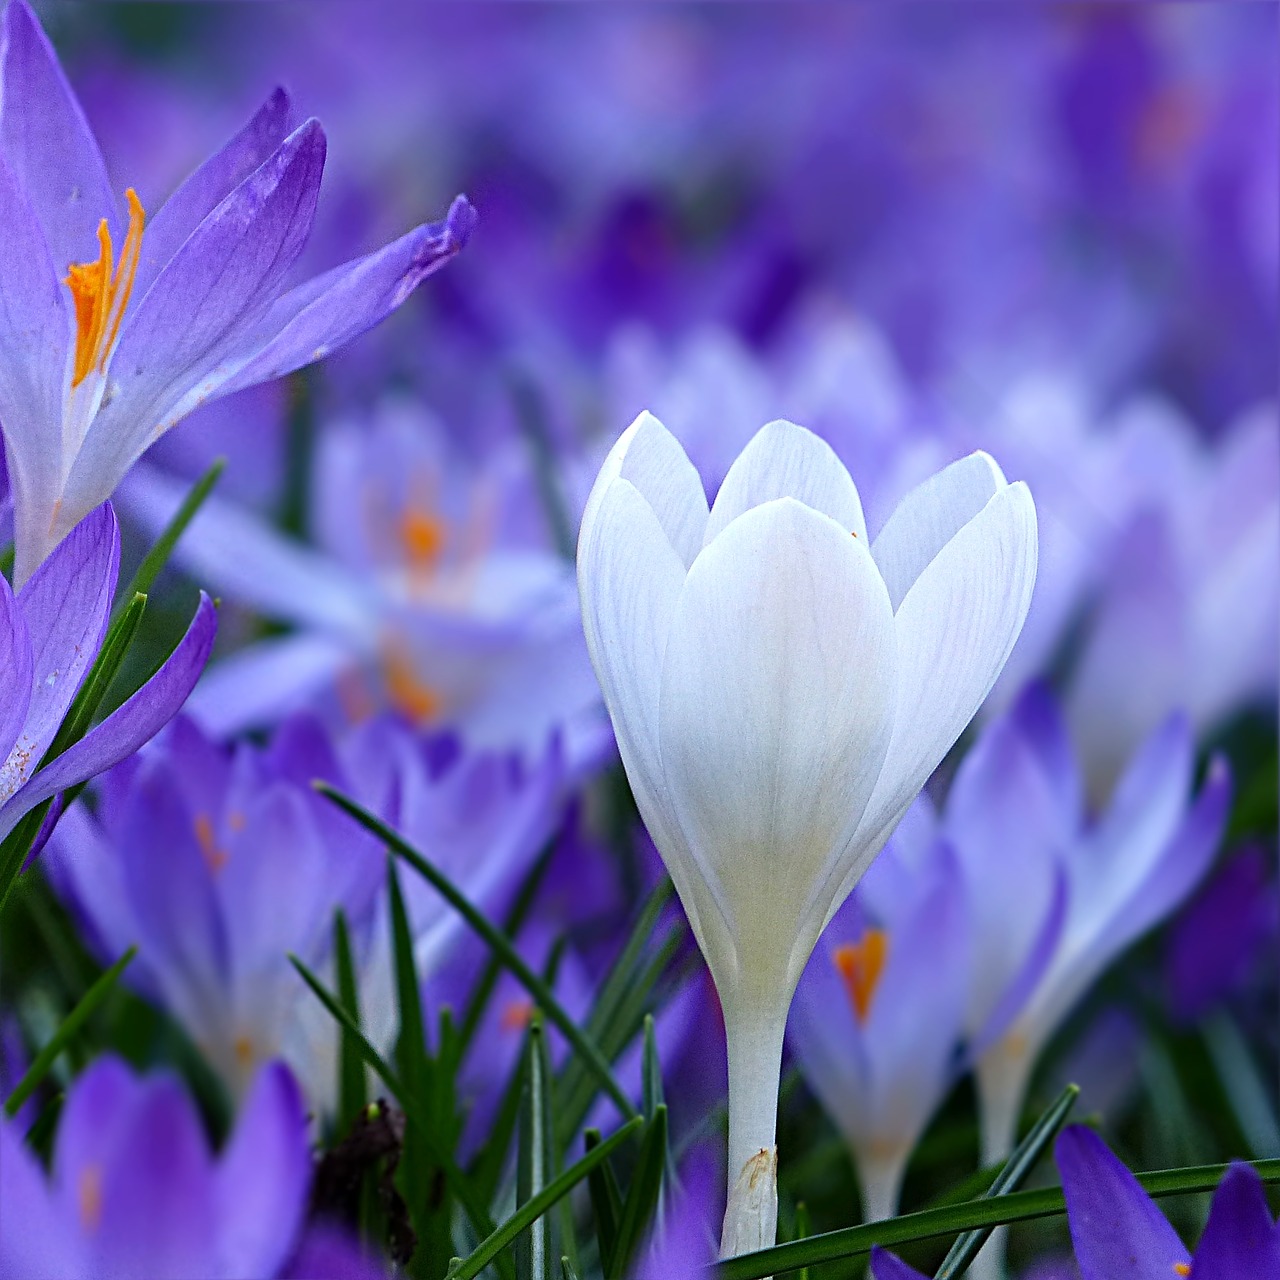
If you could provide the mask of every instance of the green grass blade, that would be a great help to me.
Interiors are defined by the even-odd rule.
[[[340,1002],[296,955],[289,953],[288,959],[310,989],[359,1048],[362,1058],[384,1083],[405,1114],[407,1120],[441,1171],[479,1234],[488,1235],[494,1228],[485,1206],[474,1193],[469,1181],[450,1156],[437,1145],[429,1126],[425,1123],[419,1101],[407,1092],[400,1078],[363,1033]]]
[[[957,1233],[1064,1214],[1065,1201],[1060,1187],[1020,1191],[998,1197],[986,1197],[959,1205],[920,1211],[873,1223],[833,1231],[720,1262],[710,1272],[718,1280],[762,1280],[807,1267],[865,1255],[876,1245],[893,1247]],[[1153,1197],[1212,1192],[1230,1166],[1220,1164],[1146,1172],[1135,1175],[1140,1185]],[[1264,1183],[1280,1184],[1280,1159],[1251,1162]]]
[[[607,1264],[615,1252],[619,1224],[622,1216],[622,1197],[611,1165],[607,1161],[591,1171],[588,1178],[588,1187],[596,1222],[599,1251],[603,1266]],[[585,1150],[589,1153],[601,1144],[601,1136],[599,1130],[592,1128],[586,1130],[584,1136]]]
[[[647,1120],[652,1120],[658,1106],[663,1105],[665,1101],[662,1080],[660,1059],[657,1051],[654,1017],[650,1014],[646,1014],[643,1026],[644,1046],[642,1066],[642,1094],[643,1110]]]
[[[119,959],[98,978],[59,1026],[56,1032],[36,1056],[25,1074],[6,1101],[4,1108],[7,1117],[12,1118],[42,1082],[63,1050],[112,991],[121,974],[137,953],[137,946],[130,946]]]
[[[986,1193],[987,1198],[999,1197],[1014,1191],[1025,1179],[1064,1124],[1079,1095],[1079,1087],[1070,1083],[1054,1102],[1039,1118],[1023,1140],[1012,1153]],[[991,1233],[991,1228],[981,1228],[966,1233],[956,1240],[936,1273],[935,1280],[958,1280]]]
[[[607,1061],[596,1044],[562,1007],[548,986],[524,961],[507,938],[454,886],[452,882],[397,833],[359,804],[326,783],[316,782],[315,788],[378,837],[392,851],[436,889],[501,960],[531,995],[547,1019],[554,1024],[588,1065],[602,1087],[628,1119],[637,1117],[638,1113],[614,1077]]]
[[[554,1161],[550,1105],[551,1083],[543,1029],[536,1019],[529,1026],[525,1044],[517,1169],[517,1206],[521,1208],[540,1195],[554,1178]],[[553,1280],[552,1263],[553,1254],[550,1215],[542,1214],[515,1242],[517,1280]]]
[[[578,1280],[578,1273],[567,1256],[562,1256],[561,1261],[561,1268],[562,1280]]]
[[[353,1121],[368,1103],[364,1060],[359,1045],[346,1027],[340,1025],[338,1110],[340,1127]],[[360,1019],[357,984],[348,927],[344,913],[340,908],[335,912],[334,929],[334,949],[338,999],[357,1027]]]
[[[143,559],[123,597],[129,599],[136,594],[146,594],[167,563],[176,545],[218,481],[226,465],[226,458],[218,457],[193,486],[159,537]]]
[[[606,1275],[609,1280],[619,1280],[626,1275],[631,1263],[643,1240],[660,1198],[667,1159],[668,1135],[667,1109],[664,1103],[656,1107],[653,1120],[647,1125],[641,1150],[624,1205],[615,1246]]]
[[[600,1144],[551,1182],[544,1190],[521,1207],[474,1251],[448,1274],[447,1280],[473,1280],[535,1220],[550,1209],[617,1148],[636,1134],[643,1126],[642,1118],[637,1116],[622,1125],[611,1137]]]

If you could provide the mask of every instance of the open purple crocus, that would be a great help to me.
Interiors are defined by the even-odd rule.
[[[0,819],[0,840],[9,835],[23,816],[47,799],[106,770],[135,751],[173,717],[190,692],[209,656],[217,626],[213,602],[202,593],[193,621],[172,654],[150,680],[113,713],[42,768],[41,763],[96,656],[106,633],[119,568],[119,531],[111,505],[103,503],[75,526],[16,594],[0,576]]]
[[[320,359],[371,327],[404,302],[419,282],[455,255],[470,234],[476,214],[463,197],[456,199],[444,221],[417,227],[389,245],[286,290],[284,278],[303,250],[312,226],[326,150],[325,134],[314,118],[294,128],[287,96],[277,90],[239,134],[191,175],[151,219],[131,187],[122,211],[94,135],[46,37],[25,0],[10,0],[0,33],[0,372],[0,415],[15,509],[16,579],[20,585],[76,522],[106,498],[150,444],[189,412],[211,399],[282,375]]]

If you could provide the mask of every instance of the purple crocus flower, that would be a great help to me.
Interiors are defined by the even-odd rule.
[[[1194,746],[1186,719],[1176,716],[1151,735],[1127,767],[1106,810],[1094,821],[1085,816],[1082,773],[1057,703],[1043,687],[1030,688],[1007,715],[987,728],[959,768],[945,807],[942,830],[960,858],[972,917],[975,976],[970,986],[968,1020],[983,1112],[984,1160],[993,1163],[1009,1153],[1032,1067],[1050,1036],[1104,970],[1127,946],[1173,911],[1203,877],[1217,847],[1229,808],[1230,778],[1224,761],[1212,760],[1198,795],[1193,792]]]
[[[598,759],[606,730],[581,628],[572,564],[550,548],[531,462],[523,448],[492,449],[479,462],[466,458],[427,411],[414,401],[388,401],[370,419],[346,420],[327,429],[318,445],[311,494],[313,549],[289,539],[241,507],[211,499],[177,552],[184,565],[229,597],[298,627],[293,634],[251,646],[216,666],[190,710],[208,728],[219,735],[270,722],[300,707],[320,709],[334,723],[359,722],[388,707],[424,729],[454,728],[481,749],[542,748],[552,731],[560,731],[571,759],[586,764]],[[164,526],[184,488],[141,468],[122,491],[128,508],[154,529]]]
[[[630,1272],[630,1280],[683,1280],[704,1275],[716,1256],[715,1239],[724,1208],[721,1200],[723,1177],[718,1161],[704,1144],[695,1149],[681,1165],[677,1187],[669,1188],[649,1237],[642,1246]]]
[[[21,584],[75,522],[108,497],[132,464],[158,436],[202,402],[310,364],[360,334],[400,305],[422,279],[451,258],[466,243],[475,213],[460,196],[442,223],[423,225],[386,247],[286,290],[283,280],[305,245],[313,220],[327,143],[314,118],[292,129],[288,98],[278,90],[236,137],[192,175],[149,222],[132,187],[122,211],[94,136],[43,31],[24,0],[11,0],[4,16],[0,90],[0,308],[0,411],[16,513],[17,579]]]
[[[1062,1179],[1073,1245],[1082,1280],[1168,1280],[1172,1276],[1202,1277],[1206,1280],[1262,1280],[1280,1275],[1280,1225],[1273,1219],[1261,1179],[1249,1165],[1232,1163],[1214,1194],[1206,1226],[1192,1255],[1149,1195],[1095,1132],[1081,1126],[1068,1126],[1056,1140],[1055,1155]]]
[[[316,721],[298,717],[282,726],[267,748],[215,745],[184,717],[163,738],[100,780],[96,813],[74,807],[55,836],[51,869],[104,956],[136,941],[140,951],[126,978],[180,1021],[232,1092],[241,1093],[261,1062],[281,1055],[295,1068],[314,1106],[330,1106],[336,1078],[336,1026],[285,958],[290,951],[323,975],[329,972],[334,912],[341,906],[353,933],[365,1031],[378,1045],[388,1046],[396,1025],[382,845],[311,787],[314,778],[329,781],[380,814],[435,861],[472,899],[489,906],[523,876],[552,827],[561,795],[562,771],[555,753],[520,769],[508,761],[423,742],[398,725],[380,721],[336,744]],[[464,931],[459,919],[434,891],[407,872],[401,878],[415,936],[416,959],[423,974],[438,968]]]
[[[169,1280],[237,1280],[280,1275],[295,1246],[304,1215],[311,1176],[306,1117],[294,1080],[280,1064],[267,1065],[257,1076],[230,1141],[216,1157],[211,1152],[195,1105],[172,1075],[135,1076],[119,1058],[101,1057],[71,1085],[60,1119],[49,1176],[22,1143],[15,1125],[0,1117],[0,1275],[27,1280],[58,1280],[70,1276],[165,1277]]]
[[[957,1073],[969,971],[969,928],[959,869],[950,850],[934,840],[927,801],[918,801],[906,823],[825,931],[799,983],[789,1022],[789,1039],[802,1073],[850,1146],[861,1186],[865,1221],[894,1214],[908,1158]]]
[[[47,765],[40,765],[98,652],[106,632],[119,567],[119,531],[111,506],[104,503],[72,528],[16,595],[0,576],[0,774],[0,839],[8,835],[23,817],[43,801],[107,769],[134,752],[174,716],[196,682],[211,649],[216,628],[215,608],[203,593],[189,629],[160,670],[124,704]]]

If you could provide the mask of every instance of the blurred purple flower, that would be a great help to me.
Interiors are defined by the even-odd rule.
[[[723,1177],[716,1160],[705,1145],[695,1149],[680,1168],[677,1187],[668,1187],[654,1224],[629,1273],[629,1280],[691,1280],[704,1274],[716,1258],[715,1240],[723,1205],[721,1199]]]
[[[277,1276],[291,1254],[302,1223],[311,1176],[306,1117],[295,1084],[282,1065],[268,1065],[257,1076],[228,1145],[214,1158],[194,1105],[175,1078],[163,1075],[138,1078],[118,1058],[101,1057],[71,1086],[60,1117],[49,1177],[23,1145],[14,1124],[0,1118],[0,1195],[5,1207],[0,1226],[0,1275],[28,1280],[58,1280],[66,1276],[166,1277],[172,1280]]]
[[[131,187],[123,217],[96,141],[52,48],[25,0],[11,0],[5,13],[0,131],[0,288],[6,317],[0,349],[0,412],[16,508],[17,580],[23,583],[66,531],[111,493],[148,444],[201,403],[312,363],[380,321],[465,244],[476,216],[461,196],[442,223],[423,225],[385,248],[286,291],[283,278],[299,256],[312,225],[325,154],[325,136],[314,118],[291,131],[289,100],[278,90],[239,134],[185,182],[145,229],[144,208]]]
[[[1198,794],[1193,796],[1194,746],[1185,720],[1175,716],[1151,736],[1126,768],[1107,810],[1094,823],[1086,819],[1080,768],[1058,706],[1046,689],[1032,686],[1006,716],[986,729],[959,768],[945,806],[942,831],[959,856],[972,915],[974,971],[967,1012],[983,1114],[983,1156],[988,1164],[1003,1158],[1011,1148],[1031,1069],[1050,1036],[1113,959],[1141,935],[1168,915],[1202,878],[1217,848],[1229,808],[1230,780],[1224,761],[1214,759]]]
[[[862,1190],[864,1221],[882,1219],[895,1213],[908,1158],[957,1074],[969,972],[969,928],[959,870],[949,849],[922,830],[919,804],[850,899],[832,918],[800,981],[789,1020],[789,1039],[802,1073],[850,1146]]]
[[[476,464],[447,440],[440,425],[413,402],[387,402],[371,422],[350,420],[327,431],[319,444],[312,489],[313,550],[288,539],[244,510],[211,499],[178,551],[178,559],[229,596],[300,628],[288,637],[262,642],[215,666],[191,712],[215,733],[266,723],[299,706],[325,707],[338,722],[358,722],[388,706],[418,726],[455,728],[479,748],[541,747],[554,730],[562,732],[571,760],[592,765],[608,740],[581,629],[572,565],[531,532],[538,497],[531,465],[523,450],[495,450]],[[183,490],[153,471],[139,472],[125,489],[125,501],[151,528],[162,528]]]
[[[23,817],[43,801],[107,769],[138,749],[175,715],[197,680],[211,649],[216,628],[215,610],[203,592],[192,623],[164,665],[124,704],[47,765],[40,765],[96,656],[106,633],[119,567],[119,531],[110,503],[91,511],[56,547],[16,595],[0,575],[0,832],[0,839],[9,834]]]
[[[1208,1011],[1240,988],[1258,968],[1264,956],[1271,954],[1280,925],[1280,898],[1274,878],[1274,855],[1259,846],[1250,846],[1233,854],[1170,926],[1165,953],[1165,978],[1174,1017],[1185,1026],[1201,1019]]]
[[[1280,1226],[1273,1219],[1261,1179],[1250,1166],[1236,1162],[1229,1168],[1214,1194],[1205,1230],[1192,1256],[1157,1206],[1131,1173],[1094,1132],[1081,1126],[1068,1126],[1056,1140],[1055,1153],[1065,1194],[1071,1235],[1082,1280],[1168,1280],[1171,1275],[1204,1277],[1208,1280],[1260,1280],[1280,1274]]]
[[[1240,422],[1212,448],[1195,439],[1189,426],[1161,406],[1137,405],[1117,424],[1113,443],[1131,493],[1121,529],[1097,567],[1101,580],[1067,698],[1067,710],[1093,796],[1104,796],[1131,752],[1173,710],[1185,711],[1197,736],[1246,706],[1274,701],[1280,678],[1280,444],[1275,405],[1263,406]]]
[[[464,755],[443,743],[425,744],[396,724],[380,721],[335,744],[317,723],[299,717],[284,724],[265,750],[243,743],[232,749],[213,744],[185,717],[145,753],[121,765],[99,782],[96,813],[73,807],[56,834],[51,868],[103,955],[115,955],[132,941],[141,949],[127,977],[183,1025],[232,1092],[241,1092],[261,1062],[282,1055],[294,1066],[314,1106],[330,1106],[336,1079],[336,1025],[288,963],[290,951],[322,974],[330,963],[334,912],[342,907],[351,927],[361,990],[361,1018],[373,1042],[385,1046],[396,1028],[382,846],[309,785],[320,778],[350,793],[406,835],[483,907],[512,891],[552,829],[561,797],[562,771],[555,750],[526,766],[493,756]],[[441,897],[414,876],[401,874],[419,965],[424,974],[438,968],[462,934],[462,924]]]

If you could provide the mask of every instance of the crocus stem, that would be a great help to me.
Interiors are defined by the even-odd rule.
[[[726,1257],[775,1244],[777,1208],[776,1171],[776,1123],[782,1048],[786,1017],[785,1005],[780,1012],[770,1007],[734,1006],[727,1002],[725,1011],[729,1069],[729,1136],[728,1199],[720,1252]]]
[[[855,1152],[855,1161],[862,1193],[863,1220],[869,1223],[893,1217],[897,1210],[910,1149],[894,1148],[876,1156],[866,1152]]]

